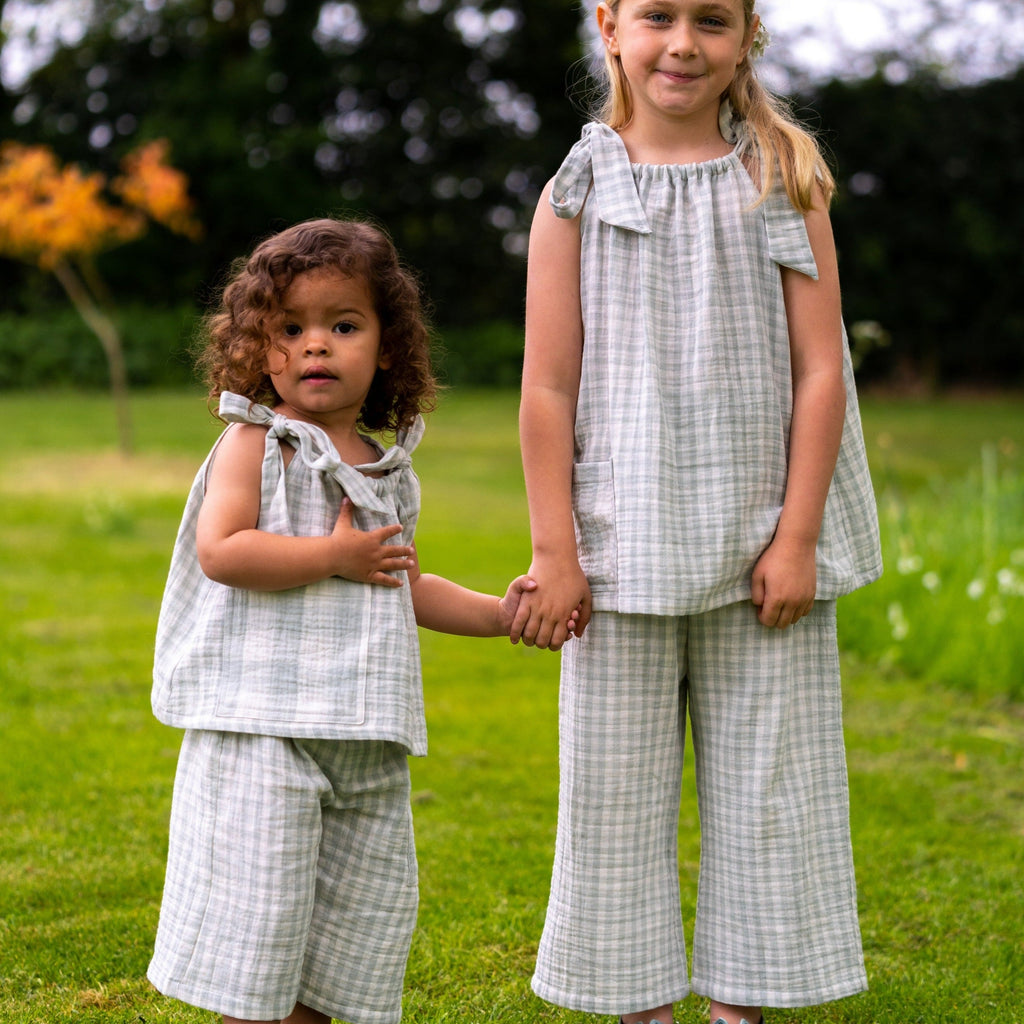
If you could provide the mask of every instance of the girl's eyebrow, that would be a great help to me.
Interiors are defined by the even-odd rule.
[[[737,13],[729,4],[713,3],[704,4],[698,11],[698,15],[715,15],[727,19],[732,19],[736,17]]]
[[[357,315],[363,315],[366,311],[358,307],[340,306],[336,307],[327,307],[326,310],[330,316]],[[297,312],[290,307],[280,306],[280,315],[285,316],[295,316]]]
[[[695,12],[695,17],[706,17],[710,15],[716,16],[726,20],[735,20],[738,13],[729,5],[725,3],[708,2],[699,6]],[[676,0],[642,0],[637,5],[637,13],[642,14],[673,9],[678,6]]]

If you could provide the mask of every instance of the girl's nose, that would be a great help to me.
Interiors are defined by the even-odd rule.
[[[672,56],[690,57],[696,52],[696,33],[693,26],[684,20],[680,20],[669,35],[668,44],[668,51]]]
[[[316,330],[306,332],[305,337],[305,349],[308,354],[325,354],[329,348],[326,337],[323,332]]]

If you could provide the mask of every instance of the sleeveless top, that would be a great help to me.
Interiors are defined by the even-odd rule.
[[[589,123],[553,179],[551,203],[556,215],[569,219],[581,213],[581,292],[584,339],[580,390],[576,414],[573,504],[581,566],[589,578],[596,609],[649,614],[691,614],[749,598],[752,567],[774,536],[785,493],[792,400],[792,375],[781,266],[818,277],[803,215],[792,206],[780,184],[763,205],[737,148],[725,157],[694,165],[632,165],[620,136],[604,124]],[[847,340],[843,330],[844,370],[847,404],[841,448],[826,505],[817,551],[817,598],[831,599],[876,579],[881,571],[876,505],[868,470]]]
[[[171,726],[299,737],[392,740],[416,756],[427,752],[417,630],[409,586],[390,588],[335,577],[285,591],[263,592],[221,585],[204,576],[196,556],[195,529],[216,444],[192,484],[174,550],[157,628],[152,705],[157,718]],[[223,420],[267,427],[258,529],[291,536],[326,536],[335,526],[343,495],[354,503],[353,525],[365,531],[400,522],[404,531],[393,543],[412,544],[419,508],[419,484],[409,458],[423,434],[423,419],[398,436],[396,445],[383,453],[378,462],[354,467],[343,462],[326,434],[318,426],[286,418],[227,391],[221,396],[220,415]],[[282,442],[296,451],[285,470]]]

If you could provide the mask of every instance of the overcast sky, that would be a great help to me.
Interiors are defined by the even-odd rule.
[[[867,69],[857,56],[897,45],[898,41],[913,38],[934,25],[935,17],[927,3],[916,0],[759,0],[758,8],[769,32],[776,30],[788,52],[779,53],[779,58],[805,69],[813,77],[835,74],[855,76]],[[997,31],[997,4],[979,0],[947,0],[941,6],[949,10],[962,9],[956,25],[933,34],[937,57],[950,56],[962,43],[963,32],[983,33]]]
[[[801,68],[809,77],[856,76],[872,72],[873,64],[864,54],[895,42],[899,49],[905,40],[916,38],[935,21],[934,8],[942,9],[949,24],[944,30],[931,33],[930,51],[938,60],[958,68],[960,78],[968,81],[1007,71],[1011,59],[1024,55],[1024,0],[758,0],[758,10],[775,41],[764,62],[769,84],[783,89],[784,80],[772,81],[771,68],[776,61]],[[53,0],[35,7],[20,0],[7,0],[4,25],[11,37],[0,53],[0,74],[6,87],[17,87],[29,64],[29,51],[19,33],[24,11],[37,20],[41,40],[51,47],[56,40],[73,43],[78,32],[76,10],[81,10],[81,0]],[[899,68],[893,66],[892,76],[899,77]],[[592,9],[598,0],[585,0]]]

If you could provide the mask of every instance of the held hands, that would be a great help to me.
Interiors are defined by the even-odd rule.
[[[765,627],[785,629],[809,613],[813,606],[816,587],[815,544],[808,544],[784,539],[777,536],[760,557],[753,571],[751,587],[752,601],[757,610],[759,620]]]
[[[394,524],[365,532],[353,526],[353,504],[346,496],[342,501],[337,521],[331,535],[337,542],[337,557],[334,574],[350,580],[395,588],[403,586],[402,580],[389,573],[409,570],[415,566],[414,547],[405,545],[387,545],[386,541],[402,532],[402,525]]]
[[[523,596],[536,591],[538,583],[527,575],[517,577],[512,581],[505,595],[499,602],[498,613],[499,628],[502,635],[509,635],[514,645],[520,637],[521,631],[514,628],[519,612],[523,610]],[[563,625],[569,637],[578,629],[579,609],[574,609]],[[562,644],[564,640],[550,648],[556,651]]]
[[[521,639],[525,645],[558,651],[571,636],[582,636],[590,620],[592,603],[589,584],[578,562],[560,568],[536,557],[527,576],[535,585],[521,597],[509,634],[513,645]]]

